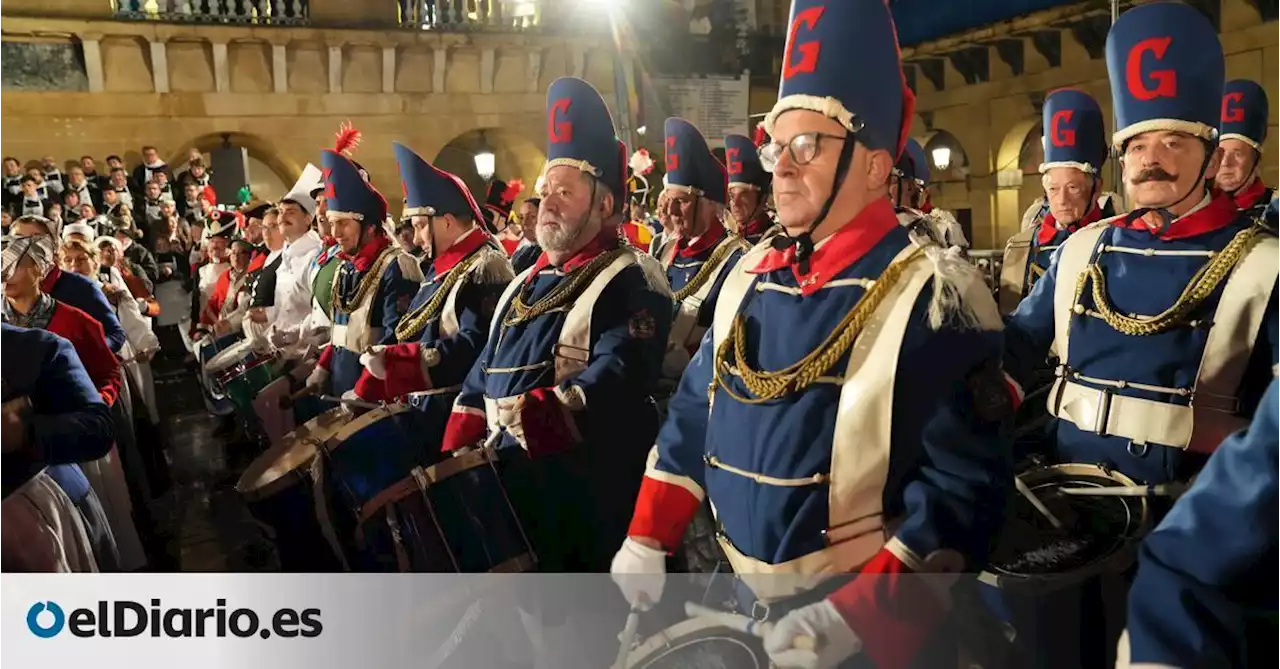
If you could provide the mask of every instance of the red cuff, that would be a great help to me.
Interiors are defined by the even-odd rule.
[[[404,343],[387,346],[383,351],[383,357],[386,373],[385,385],[387,393],[396,397],[412,393],[431,389],[430,379],[423,374],[421,359],[421,345],[417,343]]]
[[[699,499],[683,487],[645,476],[642,480],[633,517],[628,530],[628,536],[656,539],[665,549],[672,550],[680,546],[686,528],[692,520],[700,505]]]
[[[478,443],[484,436],[487,427],[484,414],[470,410],[458,410],[456,407],[449,417],[442,441],[441,451],[449,452]]]
[[[863,642],[863,651],[879,669],[907,668],[933,631],[945,619],[946,613],[937,596],[921,578],[913,578],[911,570],[897,557],[887,549],[881,549],[850,583],[828,597],[851,628]]]
[[[530,455],[536,457],[544,456],[566,451],[581,440],[571,412],[556,395],[552,388],[537,388],[525,394],[520,411],[520,418],[527,449]]]
[[[372,402],[379,402],[387,400],[396,395],[389,395],[384,381],[376,378],[366,368],[362,373],[353,390],[359,398],[365,401]]]
[[[330,371],[331,360],[333,355],[333,347],[331,344],[325,346],[322,350],[317,363],[317,366],[327,371]]]
[[[1003,375],[1007,391],[1008,391],[1012,402],[1012,407],[1014,411],[1018,410],[1024,399],[1024,392],[1017,382],[1006,372]]]

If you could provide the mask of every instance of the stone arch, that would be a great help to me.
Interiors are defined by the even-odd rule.
[[[476,171],[474,157],[483,144],[495,155],[495,169],[494,178],[509,182],[513,179],[520,179],[526,187],[519,198],[530,197],[535,182],[546,162],[546,155],[541,147],[526,134],[509,128],[488,127],[469,130],[454,137],[444,144],[435,154],[433,164],[460,177],[482,205],[484,199],[486,183]]]
[[[1042,122],[1042,118],[1038,115],[1031,118],[1024,119],[1014,124],[1005,135],[997,152],[996,165],[996,171],[1019,169],[1021,162],[1020,160],[1024,152],[1024,147],[1029,137]]]
[[[250,162],[250,174],[251,186],[261,199],[274,200],[286,193],[300,175],[302,167],[293,160],[276,149],[269,140],[254,134],[239,132],[218,132],[201,135],[183,144],[165,161],[175,168],[186,163],[189,151],[194,148],[206,154],[227,144],[246,149]],[[261,166],[271,174],[263,174],[254,166]]]

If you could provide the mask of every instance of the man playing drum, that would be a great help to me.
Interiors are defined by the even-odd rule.
[[[1107,157],[1103,114],[1097,102],[1085,92],[1073,89],[1061,89],[1050,93],[1045,100],[1043,111],[1044,143],[1044,162],[1039,166],[1048,210],[1041,216],[1041,205],[1034,207],[1037,221],[1011,238],[1005,248],[998,299],[1003,313],[1011,313],[1049,267],[1051,256],[1073,232],[1104,218],[1103,205],[1099,197],[1101,186],[1101,168]]]
[[[645,454],[658,426],[649,393],[656,383],[671,315],[671,300],[659,265],[646,254],[622,242],[608,221],[621,211],[625,172],[624,160],[607,107],[597,91],[582,79],[560,78],[548,90],[548,158],[536,234],[543,253],[530,269],[515,278],[499,301],[487,342],[464,384],[448,422],[443,444],[446,452],[478,444],[487,437],[513,469],[536,470],[540,483],[512,493],[544,571],[603,571],[615,543],[622,540],[644,465]]]
[[[406,197],[402,217],[412,220],[416,241],[427,253],[426,279],[394,331],[396,344],[375,346],[360,359],[366,368],[354,390],[361,399],[374,401],[406,396],[409,404],[421,413],[421,429],[415,432],[433,448],[439,443],[458,391],[488,338],[492,315],[499,296],[514,276],[505,252],[486,229],[485,219],[464,183],[459,178],[428,163],[407,147],[398,143],[393,144]]]
[[[646,607],[662,597],[664,561],[705,497],[709,499],[721,531],[721,547],[756,601],[749,607],[756,619],[776,623],[764,646],[778,666],[835,667],[868,660],[878,667],[907,667],[946,615],[944,601],[919,574],[958,572],[982,567],[989,539],[1000,523],[1011,466],[1005,430],[1013,405],[999,365],[1001,323],[993,300],[977,268],[948,255],[928,237],[900,225],[887,193],[894,165],[905,143],[914,99],[903,78],[892,16],[883,0],[798,0],[793,4],[779,100],[764,122],[773,141],[760,149],[764,166],[772,171],[778,217],[787,234],[749,251],[726,278],[711,327],[680,383],[651,457],[627,539],[613,561],[614,578],[633,606]],[[816,650],[793,649],[798,636],[816,636]]]
[[[334,224],[334,233],[342,248],[339,258],[342,263],[333,278],[330,317],[333,324],[329,343],[322,352],[316,368],[307,379],[307,387],[341,396],[353,389],[364,369],[359,357],[372,346],[389,340],[423,277],[416,259],[392,244],[381,225],[387,216],[387,202],[350,160],[339,152],[325,149],[322,164],[326,186],[327,217]]]

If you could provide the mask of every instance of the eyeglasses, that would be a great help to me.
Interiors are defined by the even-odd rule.
[[[793,137],[785,144],[774,142],[767,143],[759,149],[759,155],[763,168],[769,172],[773,172],[782,156],[782,152],[786,150],[789,154],[792,162],[798,165],[805,165],[810,163],[819,155],[821,142],[825,139],[830,139],[843,141],[847,139],[848,135],[835,135],[819,132],[800,133]]]

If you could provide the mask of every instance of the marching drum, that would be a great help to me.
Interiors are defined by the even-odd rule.
[[[202,385],[206,392],[206,402],[210,411],[218,415],[228,415],[234,412],[235,407],[224,395],[221,388],[216,385],[216,374],[208,367],[218,355],[240,342],[244,335],[238,332],[228,334],[218,338],[207,337],[196,344],[197,356],[200,362],[202,372],[201,377]]]
[[[691,618],[666,629],[649,638],[629,653],[624,666],[628,669],[700,669],[705,668],[768,669],[771,665],[760,638],[751,634],[719,624],[717,621],[700,618]]]
[[[1100,612],[1106,605],[1106,591],[1126,591],[1122,574],[1133,564],[1140,541],[1150,527],[1148,500],[1143,496],[1064,494],[1067,487],[1079,492],[1108,488],[1132,488],[1137,483],[1122,474],[1093,464],[1040,465],[1019,474],[1019,478],[1063,527],[1057,529],[1024,495],[1015,493],[1008,505],[1005,524],[985,570],[979,576],[984,604],[1001,626],[1001,636],[1012,646],[1004,651],[1018,657],[1013,666],[1060,667],[1089,665],[1078,630],[1104,628],[1102,620],[1087,619],[1089,611]],[[1094,645],[1114,645],[1114,639],[1101,639]]]
[[[482,573],[487,572],[503,573],[533,571],[536,560],[500,477],[498,457],[492,449],[484,448],[464,452],[427,467],[417,467],[406,477],[377,494],[362,507],[356,534],[358,543],[377,571]]]
[[[340,430],[350,418],[350,412],[344,407],[337,407],[302,425],[253,461],[239,479],[236,489],[246,502],[251,514],[264,528],[277,546],[282,570],[300,572],[340,571],[342,564],[334,553],[327,535],[333,533],[325,517],[327,508],[323,502],[323,491],[318,490],[312,473],[319,447]]]
[[[256,415],[253,404],[254,397],[278,377],[276,369],[277,358],[273,355],[263,355],[251,352],[243,361],[224,371],[217,381],[225,394],[235,405],[242,416],[249,417]]]

